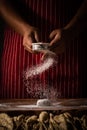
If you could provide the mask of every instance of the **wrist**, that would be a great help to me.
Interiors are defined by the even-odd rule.
[[[25,34],[29,34],[29,30],[31,30],[32,26],[29,25],[25,23],[23,24],[22,25],[22,30],[20,32],[23,37]]]

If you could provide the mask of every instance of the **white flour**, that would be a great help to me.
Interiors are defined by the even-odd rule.
[[[38,79],[38,75],[42,73],[51,67],[54,67],[52,66],[57,64],[57,58],[56,54],[50,51],[48,51],[46,52],[46,56],[44,60],[44,61],[37,65],[30,68],[27,68],[24,73],[24,79],[23,77],[24,81],[24,85],[26,88],[27,93],[32,97],[30,98],[48,98],[52,99],[58,97],[62,96],[61,95],[61,92],[54,87],[56,86],[52,85],[52,86],[45,82],[45,85],[43,80],[43,83],[39,77]]]
[[[27,80],[29,77],[35,76],[42,73],[43,72],[48,69],[53,65],[57,63],[56,59],[55,61],[56,54],[50,51],[47,51],[46,53],[47,57],[44,61],[44,62],[41,63],[28,69],[25,71],[25,76]]]

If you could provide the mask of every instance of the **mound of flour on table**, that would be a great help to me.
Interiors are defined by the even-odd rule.
[[[51,106],[52,105],[50,100],[48,99],[38,99],[37,102],[37,104],[35,105],[40,106]]]

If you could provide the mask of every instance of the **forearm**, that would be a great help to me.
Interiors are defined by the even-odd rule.
[[[1,15],[8,24],[13,28],[15,28],[13,29],[22,35],[24,35],[24,34],[29,26],[26,22],[23,21],[21,17],[17,15],[9,4],[4,0],[0,0],[0,13]]]
[[[87,0],[85,0],[79,9],[76,14],[72,19],[64,28],[64,29],[68,29],[71,33],[72,31],[72,35],[73,33],[77,33],[77,34],[84,30],[87,26]]]

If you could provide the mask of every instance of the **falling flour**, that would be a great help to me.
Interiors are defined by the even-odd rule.
[[[42,73],[43,72],[51,67],[52,65],[57,63],[56,59],[55,61],[56,54],[50,51],[47,51],[46,53],[47,57],[43,62],[26,70],[25,72],[25,76],[27,80],[29,77],[35,76]]]
[[[54,85],[49,85],[49,83],[43,79],[43,81],[40,79],[38,75],[42,73],[51,67],[54,67],[52,66],[57,64],[57,58],[56,54],[50,51],[47,51],[45,57],[44,56],[44,61],[39,64],[35,66],[30,67],[32,68],[28,68],[24,71],[23,78],[24,76],[23,81],[24,85],[26,88],[27,94],[28,92],[29,97],[34,98],[38,98],[43,99],[41,98],[45,98],[49,99],[48,98],[52,99],[54,98],[61,97],[61,93],[60,90],[57,90]]]

